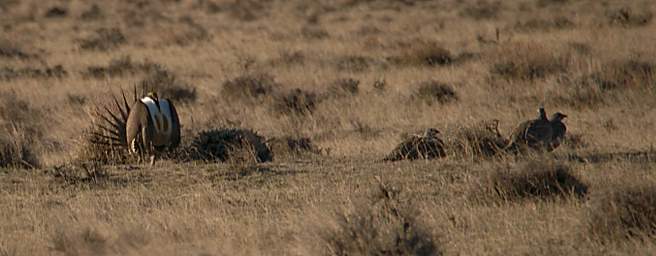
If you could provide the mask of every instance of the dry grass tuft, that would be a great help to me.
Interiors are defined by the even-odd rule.
[[[316,106],[318,102],[318,96],[314,93],[305,91],[297,88],[290,91],[288,93],[278,94],[273,98],[273,104],[272,108],[275,112],[279,114],[292,115],[305,115],[312,114],[316,110]]]
[[[446,84],[438,81],[432,80],[424,81],[419,83],[417,89],[413,95],[413,99],[419,100],[429,105],[431,105],[436,102],[440,104],[445,104],[457,101],[458,97],[455,91],[452,86]]]
[[[656,236],[656,186],[653,184],[624,184],[591,195],[590,205],[588,213],[588,230],[594,238],[604,241],[609,241],[618,240],[631,237]]]
[[[272,95],[280,86],[275,80],[274,76],[264,73],[260,74],[244,75],[225,81],[222,86],[223,87],[222,94],[227,100],[232,101],[238,100],[247,101],[262,100],[264,97]]]
[[[217,161],[239,163],[255,163],[271,161],[274,159],[270,149],[266,144],[264,138],[253,131],[245,129],[229,128],[223,128],[221,129],[214,129],[202,131],[195,136],[191,143],[191,153],[193,159],[208,161]]]
[[[588,185],[581,181],[571,170],[567,165],[556,163],[551,160],[531,160],[523,164],[516,168],[510,169],[502,168],[493,173],[483,189],[488,191],[482,193],[492,194],[505,201],[513,201],[527,199],[537,199],[544,200],[558,197],[563,198],[573,196],[582,198],[588,194]]]
[[[121,30],[117,28],[102,28],[97,30],[95,35],[89,38],[80,40],[80,48],[86,50],[108,51],[109,50],[114,49],[128,42]]]
[[[492,157],[502,153],[504,148],[508,143],[509,141],[501,135],[498,129],[499,120],[486,120],[472,125],[463,127],[459,126],[455,128],[445,137],[446,144],[446,150],[448,154],[464,158]]]
[[[28,59],[36,56],[33,55],[26,52],[18,45],[9,41],[5,40],[0,40],[0,57],[3,58],[25,59]]]
[[[68,9],[67,9],[63,7],[56,6],[49,9],[48,9],[44,15],[44,17],[49,18],[62,18],[68,16]]]
[[[94,3],[86,10],[80,15],[80,19],[86,21],[97,20],[101,19],[105,17],[103,10],[96,4]]]
[[[346,72],[350,72],[357,73],[367,71],[372,65],[375,61],[370,57],[351,55],[348,55],[337,58],[335,61],[335,66],[338,71]]]
[[[325,241],[329,255],[443,255],[437,240],[426,230],[418,219],[419,213],[413,208],[410,200],[402,199],[401,191],[394,187],[381,182],[378,195],[369,202],[362,202],[359,206],[368,205],[364,207],[358,207],[352,212],[341,213],[338,217],[336,227],[330,230],[325,230],[322,236]]]
[[[41,144],[46,142],[43,138],[43,125],[44,117],[41,111],[34,109],[29,102],[21,99],[14,93],[5,93],[0,94],[0,167],[13,167],[32,168],[39,167],[39,163],[37,155],[37,147]]]

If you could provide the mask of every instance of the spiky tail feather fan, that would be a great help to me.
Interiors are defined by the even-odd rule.
[[[111,103],[106,103],[96,107],[92,112],[92,124],[86,131],[84,135],[84,144],[82,150],[78,156],[79,160],[93,161],[105,163],[125,163],[129,158],[127,148],[128,146],[126,128],[131,106],[140,98],[135,86],[131,103],[126,96],[125,91],[121,89],[121,94],[120,98],[115,95],[111,95]],[[145,94],[142,91],[141,95]]]

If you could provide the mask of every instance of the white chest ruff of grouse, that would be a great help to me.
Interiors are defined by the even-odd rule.
[[[167,99],[163,99],[156,101],[149,97],[145,97],[139,100],[147,107],[148,113],[153,125],[154,131],[152,141],[153,146],[163,146],[167,145],[170,141],[173,129],[172,113],[170,105]]]

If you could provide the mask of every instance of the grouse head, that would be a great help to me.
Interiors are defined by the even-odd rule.
[[[551,121],[560,121],[566,118],[568,116],[564,114],[559,112],[554,113],[551,117]]]

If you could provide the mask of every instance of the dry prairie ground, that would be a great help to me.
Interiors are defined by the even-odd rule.
[[[4,1],[0,5],[0,255],[152,255],[364,255],[563,255],[648,255],[656,249],[656,180],[653,149],[656,97],[656,30],[654,1],[538,0],[442,0],[228,1],[192,0],[128,1]],[[250,128],[266,138],[304,137],[320,150],[306,154],[275,155],[272,162],[255,164],[160,161],[153,168],[132,163],[119,165],[77,164],[94,107],[133,85],[151,87],[177,103],[187,145],[199,131],[220,127]],[[488,157],[452,154],[443,159],[393,162],[380,161],[405,135],[433,127],[448,135],[484,120],[499,119],[501,132],[506,135],[521,121],[533,118],[540,102],[551,112],[566,112],[569,136],[565,144],[549,155]]]

